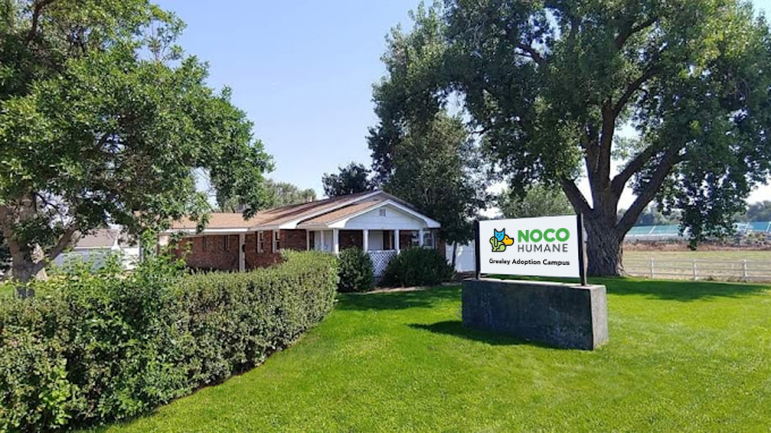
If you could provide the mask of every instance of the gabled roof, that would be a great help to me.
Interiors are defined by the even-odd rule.
[[[306,225],[306,222],[311,222],[315,225],[338,221],[384,204],[388,202],[401,207],[411,213],[419,215],[410,204],[382,191],[376,190],[349,195],[271,209],[259,212],[253,217],[246,221],[240,213],[211,213],[205,231],[244,231],[286,229],[295,229],[301,224]],[[196,230],[197,222],[190,220],[172,222],[170,231],[180,230],[191,231]],[[421,217],[426,220],[433,221],[425,217]]]
[[[109,248],[115,246],[119,240],[121,231],[118,229],[100,229],[79,239],[74,247],[75,249],[88,248]]]

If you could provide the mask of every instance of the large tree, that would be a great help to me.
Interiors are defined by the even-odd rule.
[[[426,17],[425,10],[421,7],[416,18],[427,25],[416,28],[413,32],[405,33],[398,27],[394,28],[388,40],[388,49],[382,58],[387,74],[373,89],[375,112],[379,119],[378,126],[369,129],[368,145],[372,153],[375,182],[387,191],[413,204],[419,211],[441,223],[441,239],[454,245],[465,243],[473,238],[473,221],[487,205],[486,180],[478,144],[472,137],[460,116],[450,114],[444,103],[431,95],[414,91],[413,86],[437,87],[438,60],[444,54],[438,25],[431,26]]]
[[[381,117],[376,139],[384,150],[397,143],[405,119],[428,117],[450,99],[461,101],[494,169],[517,192],[534,181],[561,186],[576,212],[584,214],[588,236],[589,271],[592,276],[621,274],[622,240],[651,200],[660,200],[666,209],[682,211],[682,223],[694,241],[732,231],[732,217],[742,206],[753,185],[769,176],[771,108],[768,89],[771,82],[771,38],[765,20],[754,16],[750,3],[733,0],[694,0],[682,2],[655,0],[587,1],[447,0],[444,10],[420,8],[410,35],[416,45],[400,53],[404,61],[428,63],[401,89],[390,85],[391,99],[398,102],[390,117]],[[619,198],[627,186],[637,195],[634,202],[619,220],[617,216]],[[576,184],[584,174],[588,179],[590,196],[583,195]],[[617,132],[622,126],[637,132],[632,139],[619,139]],[[382,158],[380,166],[387,167],[390,158]]]
[[[323,189],[327,197],[335,197],[353,194],[372,190],[376,186],[370,177],[371,173],[363,164],[352,162],[344,167],[339,167],[339,173],[324,174],[322,178]]]
[[[191,215],[203,219],[208,206],[204,195],[195,191],[194,170],[207,170],[218,190],[247,204],[246,214],[253,213],[266,199],[261,176],[272,164],[261,143],[254,140],[245,113],[231,104],[229,89],[217,94],[206,85],[207,67],[193,57],[186,57],[174,42],[183,25],[173,15],[144,0],[39,0],[0,2],[0,194],[0,227],[12,253],[12,277],[24,282],[43,271],[47,264],[81,235],[111,223],[120,224],[133,231],[166,225],[169,220]]]
[[[272,208],[304,203],[316,200],[316,192],[312,189],[301,189],[297,186],[293,184],[285,182],[278,182],[271,179],[265,179],[264,187],[265,189],[265,200],[263,204],[263,208]],[[246,206],[240,203],[233,198],[225,197],[216,190],[217,206],[218,211],[223,212],[242,212]]]
[[[573,209],[567,198],[561,190],[553,187],[549,188],[541,184],[535,184],[528,187],[524,196],[515,194],[506,189],[499,194],[497,198],[498,204],[501,214],[505,218],[523,218],[545,216],[551,216],[568,215],[572,213]]]

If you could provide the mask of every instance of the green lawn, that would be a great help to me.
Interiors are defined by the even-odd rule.
[[[434,431],[462,432],[473,431],[767,431],[771,421],[771,293],[768,287],[737,284],[608,280],[611,341],[595,352],[554,349],[463,328],[460,321],[460,289],[452,286],[417,292],[342,296],[334,313],[293,347],[269,358],[266,364],[218,386],[206,388],[131,423],[106,429],[111,432],[184,431],[347,431],[351,432]]]

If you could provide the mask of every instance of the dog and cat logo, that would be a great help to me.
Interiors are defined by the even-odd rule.
[[[492,246],[492,252],[504,252],[507,246],[513,245],[514,240],[507,235],[505,234],[505,228],[500,231],[493,229],[495,235],[489,239]]]

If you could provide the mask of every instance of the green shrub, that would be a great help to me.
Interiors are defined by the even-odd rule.
[[[450,280],[454,277],[454,271],[441,254],[437,250],[418,247],[412,247],[401,251],[398,255],[391,260],[386,268],[383,279],[383,284],[390,286],[418,286],[433,285]]]
[[[332,310],[337,280],[336,259],[326,254],[310,252],[289,254],[280,266],[243,273],[216,273],[185,275],[181,267],[160,258],[147,260],[128,276],[118,276],[119,267],[107,266],[95,272],[85,266],[72,268],[44,282],[33,282],[37,297],[25,300],[9,296],[0,303],[0,431],[46,431],[83,426],[135,416],[205,385],[215,383],[263,362],[270,353],[288,346],[306,330],[324,318]]]
[[[373,265],[370,256],[360,248],[349,248],[340,252],[339,256],[338,273],[339,277],[338,290],[341,292],[361,292],[371,290],[374,285],[374,276]]]

